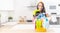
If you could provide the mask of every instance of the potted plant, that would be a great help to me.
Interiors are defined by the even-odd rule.
[[[14,18],[10,16],[9,18],[8,16],[8,20],[9,22]]]

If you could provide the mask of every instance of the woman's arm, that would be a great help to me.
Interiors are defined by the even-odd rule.
[[[46,16],[50,21],[51,19],[51,17],[47,12]]]
[[[48,13],[47,15],[46,13],[46,17],[49,17]]]

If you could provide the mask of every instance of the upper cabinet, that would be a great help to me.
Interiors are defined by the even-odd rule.
[[[0,10],[14,10],[14,0],[0,0]]]

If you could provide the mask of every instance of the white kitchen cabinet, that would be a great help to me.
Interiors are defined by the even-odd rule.
[[[14,10],[14,0],[0,0],[0,10]]]

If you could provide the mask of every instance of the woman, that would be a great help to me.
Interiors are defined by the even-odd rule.
[[[33,11],[33,15],[34,19],[36,19],[37,16],[41,13],[45,13],[45,16],[48,17],[49,17],[45,10],[44,3],[43,2],[39,2],[37,6],[37,9]],[[41,29],[42,27],[43,29],[42,23],[44,19],[41,19],[36,22],[35,20],[35,24],[35,26],[36,24],[38,28],[38,26],[39,25]],[[41,31],[39,29],[37,28],[39,31]],[[41,21],[42,21],[42,22],[41,23]],[[39,23],[40,23],[41,24],[39,24]],[[36,29],[36,26],[35,27]]]
[[[33,11],[33,17],[35,17],[39,15],[39,13],[46,13],[45,9],[44,4],[43,2],[39,2],[37,6],[37,9]],[[45,16],[49,17],[48,16],[47,13]]]
[[[49,17],[45,10],[44,3],[43,2],[39,2],[37,5],[37,9],[33,11],[33,22],[37,16],[41,13],[46,13],[45,16],[48,17]]]

